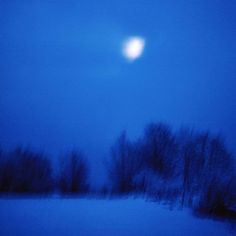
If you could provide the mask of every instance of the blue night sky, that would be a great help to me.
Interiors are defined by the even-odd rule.
[[[141,135],[144,127],[148,122],[161,121],[169,123],[175,130],[184,124],[199,129],[208,129],[214,132],[221,132],[225,137],[230,148],[235,151],[236,141],[236,0],[193,0],[185,1],[151,0],[122,0],[118,1],[104,0],[62,0],[54,1],[0,0],[0,144],[4,147],[10,147],[20,144],[33,147],[54,154],[79,146],[91,160],[100,160],[106,156],[112,143],[122,130],[126,129],[129,137],[135,138]],[[122,45],[128,36],[138,35],[146,39],[146,44],[143,56],[132,62],[128,62],[122,54]]]

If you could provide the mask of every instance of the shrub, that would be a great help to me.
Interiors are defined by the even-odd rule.
[[[12,152],[5,154],[1,157],[0,170],[0,191],[3,192],[28,193],[43,193],[50,192],[53,187],[53,182],[51,164],[49,160],[41,154],[37,154],[31,151],[26,149],[18,148]]]

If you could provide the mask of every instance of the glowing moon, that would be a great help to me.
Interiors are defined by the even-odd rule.
[[[133,61],[140,57],[142,54],[144,50],[145,45],[145,41],[142,37],[138,37],[139,36],[135,37],[131,37],[126,40],[123,45],[123,54],[128,60]]]

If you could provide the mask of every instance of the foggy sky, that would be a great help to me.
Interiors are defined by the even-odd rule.
[[[221,132],[225,137],[229,147],[235,151],[236,143],[236,16],[236,2],[232,0],[151,1],[145,0],[95,1],[66,0],[52,1],[0,0],[0,146],[9,147],[21,144],[43,150],[52,154],[78,147],[85,151],[90,159],[96,162],[108,155],[110,145],[123,129],[127,130],[128,136],[134,139],[142,134],[142,130],[148,122],[163,121],[168,123],[176,129],[185,124],[198,129],[207,129],[217,133]],[[131,64],[122,56],[122,43],[128,36],[139,35],[145,38],[146,44],[143,56]]]

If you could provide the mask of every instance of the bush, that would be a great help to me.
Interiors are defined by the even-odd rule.
[[[53,182],[51,164],[49,160],[41,154],[37,154],[29,150],[19,148],[14,151],[10,153],[6,153],[1,155],[0,166],[0,192],[25,193],[44,193],[52,191],[53,186]]]
[[[222,182],[214,180],[213,180],[207,185],[200,195],[196,206],[195,207],[195,211],[199,213],[215,216],[224,217],[228,217],[233,213],[231,212],[235,212],[236,202],[236,194],[235,190],[236,188],[236,184],[235,179],[230,178],[226,182]]]
[[[111,184],[113,193],[120,194],[127,194],[133,192],[137,190],[135,183],[135,178],[141,169],[142,165],[139,153],[138,145],[129,141],[126,136],[126,132],[122,132],[111,148],[111,159],[108,161],[107,166],[109,176],[110,184]]]

